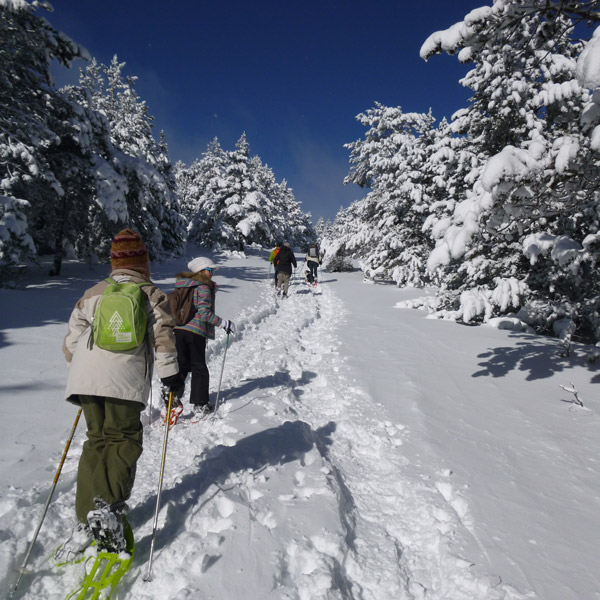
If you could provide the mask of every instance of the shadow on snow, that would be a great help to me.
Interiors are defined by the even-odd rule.
[[[487,376],[496,378],[506,376],[510,371],[517,370],[527,372],[526,380],[530,381],[548,378],[557,373],[570,369],[575,366],[582,366],[588,368],[593,374],[592,383],[600,383],[600,364],[587,362],[588,347],[572,343],[569,356],[565,355],[563,347],[558,340],[543,338],[536,336],[514,333],[510,337],[522,340],[514,346],[491,348],[487,352],[477,355],[482,361],[478,363],[482,369],[474,373],[471,377],[483,377]]]
[[[173,542],[186,528],[186,522],[192,511],[201,509],[208,500],[200,504],[201,499],[211,486],[216,486],[215,495],[221,491],[219,484],[224,484],[232,474],[250,470],[256,472],[268,466],[275,466],[301,459],[316,446],[324,455],[332,442],[331,436],[335,430],[335,424],[331,422],[315,431],[304,421],[288,421],[279,426],[256,433],[240,440],[233,446],[218,446],[207,450],[205,455],[195,457],[199,463],[196,471],[185,476],[172,488],[162,491],[161,504],[168,507],[166,520],[156,535],[155,547],[157,551]],[[153,517],[156,504],[156,496],[152,496],[129,512],[129,518],[135,530],[140,523],[150,521]],[[136,562],[145,563],[149,557],[151,535],[146,535],[136,546]]]
[[[51,259],[44,256],[39,265],[31,265],[16,281],[16,289],[4,288],[0,289],[0,347],[10,345],[5,330],[29,327],[36,327],[52,324],[65,324],[65,335],[67,331],[66,325],[75,304],[86,290],[110,275],[110,264],[87,265],[83,261],[67,260],[63,262],[61,275],[57,277],[48,276],[48,271]],[[219,286],[221,293],[228,293],[236,288],[235,280],[260,281],[267,277],[268,263],[266,260],[264,268],[245,266],[224,267],[219,269],[214,279],[219,284],[219,275],[230,280]],[[177,258],[162,262],[151,263],[152,279],[163,291],[168,292],[174,287],[176,274],[187,269],[189,257]],[[210,252],[200,250],[197,254],[204,254],[211,257],[217,265],[224,260]]]
[[[241,398],[253,391],[271,388],[283,387],[291,391],[295,398],[299,399],[303,392],[299,387],[309,384],[317,375],[315,372],[303,371],[298,379],[293,379],[288,371],[280,370],[271,375],[256,378],[242,380],[242,383],[236,387],[228,388],[223,395],[223,402],[230,398]]]

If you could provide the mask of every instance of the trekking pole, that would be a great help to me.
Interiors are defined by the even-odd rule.
[[[16,583],[12,591],[15,591],[18,587],[22,577],[27,571],[26,566],[30,557],[33,547],[40,531],[51,501],[69,449],[73,438],[82,412],[82,408],[80,408],[77,414],[69,437],[64,450],[57,470],[54,478],[53,485],[48,496],[43,512],[42,516],[29,547],[22,566],[18,569],[20,573]]]
[[[160,500],[163,482],[164,472],[165,467],[168,436],[170,428],[169,424],[171,415],[173,394],[169,391],[169,397],[167,413],[167,420],[165,426],[165,431],[161,464],[160,469],[159,480],[155,513],[153,527],[149,560],[147,575],[144,577],[144,581],[148,582],[153,580],[152,571],[152,565],[158,518],[160,506]]]
[[[224,353],[223,358],[217,393],[215,404],[215,408],[213,416],[211,420],[215,421],[217,416],[217,412],[219,407],[219,400],[224,369],[226,356],[229,343],[230,330],[227,330],[226,344]]]

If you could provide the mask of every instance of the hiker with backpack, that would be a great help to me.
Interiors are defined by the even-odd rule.
[[[206,362],[206,345],[208,340],[215,338],[215,327],[222,327],[228,334],[236,331],[235,325],[231,320],[223,319],[215,314],[215,296],[219,286],[211,279],[217,266],[207,257],[196,257],[187,264],[188,270],[177,274],[176,285],[174,294],[184,291],[191,295],[191,313],[184,308],[183,312],[189,314],[182,319],[189,319],[184,323],[180,321],[175,328],[176,344],[181,378],[184,382],[187,374],[191,372],[191,385],[190,402],[195,412],[204,415],[213,411],[209,404],[209,372]],[[186,304],[185,299],[181,304]]]
[[[150,390],[154,363],[162,383],[177,393],[184,386],[180,376],[173,328],[175,323],[169,311],[167,295],[151,282],[148,250],[140,235],[131,229],[123,229],[113,238],[110,255],[112,271],[110,277],[89,288],[77,302],[70,317],[63,349],[69,368],[66,396],[68,401],[82,407],[87,426],[87,439],[84,443],[78,467],[75,509],[78,524],[68,541],[57,550],[56,558],[60,561],[73,560],[95,539],[98,549],[110,552],[121,552],[126,549],[125,530],[128,526],[124,517],[135,478],[137,462],[142,452],[143,431],[140,416],[146,405]]]
[[[308,282],[313,285],[317,285],[317,272],[318,268],[322,263],[322,255],[320,254],[318,245],[316,243],[312,243],[305,257],[305,261],[309,271],[308,277]]]
[[[269,258],[269,262],[273,264],[274,266],[274,281],[276,284],[277,278],[277,269],[275,265],[275,259],[279,252],[281,248],[281,243],[277,242],[275,247],[271,252]]]
[[[278,295],[283,291],[283,297],[287,297],[290,279],[292,274],[292,265],[295,269],[297,266],[296,259],[289,242],[285,242],[274,260],[277,270],[277,275],[276,286]]]

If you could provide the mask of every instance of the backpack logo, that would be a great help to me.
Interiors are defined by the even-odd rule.
[[[109,327],[113,334],[114,338],[117,343],[130,343],[132,338],[132,331],[121,331],[124,325],[124,321],[120,314],[116,311],[115,311],[109,321]]]
[[[147,322],[146,312],[147,308],[146,297],[140,288],[151,283],[139,283],[127,282],[119,283],[108,277],[108,285],[99,299],[94,316],[92,337],[95,344],[100,348],[111,351],[121,351],[130,350],[140,345],[145,337]]]
[[[114,335],[120,330],[123,324],[123,320],[120,315],[117,311],[115,311],[109,321],[110,328]]]

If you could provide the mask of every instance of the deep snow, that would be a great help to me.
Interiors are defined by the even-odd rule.
[[[565,358],[556,340],[484,327],[467,327],[428,318],[423,311],[396,308],[397,302],[417,297],[423,292],[364,283],[359,273],[323,273],[316,291],[295,277],[288,300],[277,300],[268,272],[267,251],[219,257],[217,314],[234,320],[240,329],[231,340],[224,365],[220,419],[195,423],[185,417],[170,433],[152,581],[145,583],[163,438],[156,385],[151,408],[144,413],[145,441],[129,512],[137,543],[133,566],[113,597],[137,599],[313,599],[584,600],[600,598],[597,557],[600,546],[599,405],[594,392],[599,366],[585,363],[585,348],[577,347]],[[38,522],[77,410],[62,399],[67,373],[61,349],[69,313],[82,291],[107,274],[106,267],[67,262],[61,278],[47,278],[44,268],[32,267],[13,289],[0,289],[1,452],[0,457],[0,579],[8,593]],[[24,576],[14,598],[62,599],[77,580],[81,567],[56,568],[50,556],[73,523],[75,474],[85,428],[80,424],[29,564],[35,572]],[[212,392],[216,392],[226,338],[221,330],[209,347]],[[167,290],[186,260],[153,265],[153,279]],[[585,406],[572,404],[573,395],[560,388],[573,383]]]

